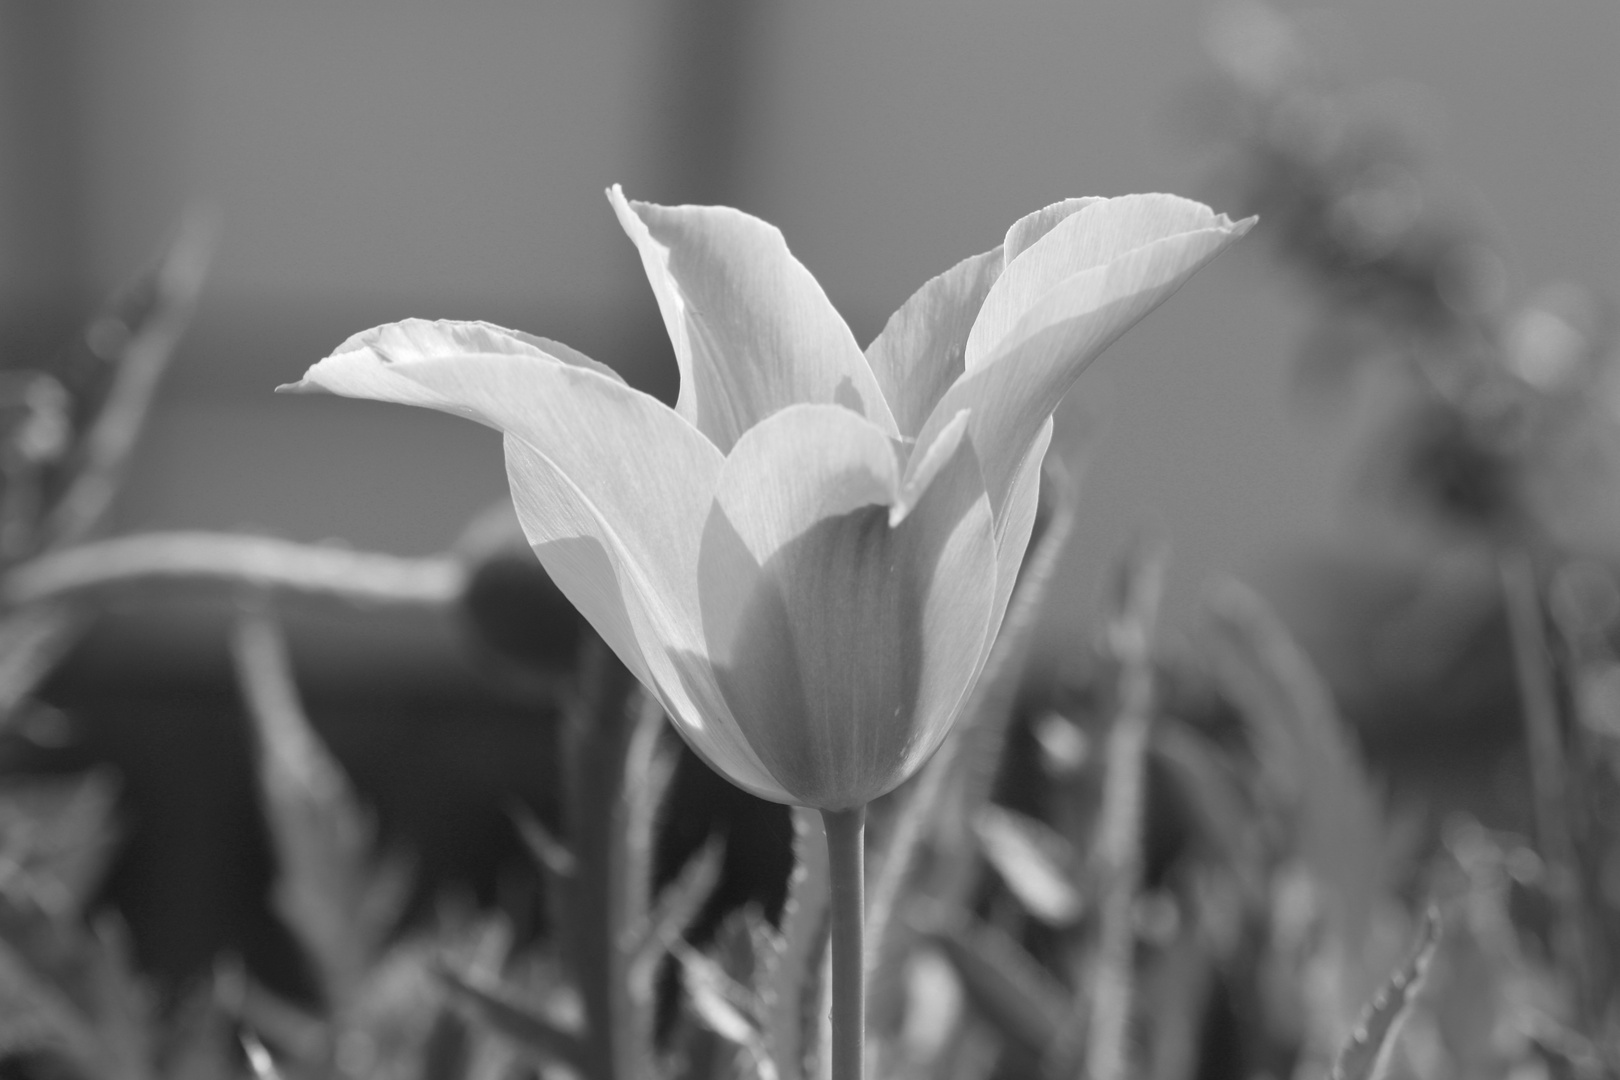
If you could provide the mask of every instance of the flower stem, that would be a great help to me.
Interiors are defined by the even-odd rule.
[[[864,909],[864,837],[865,805],[846,810],[823,812],[829,860],[831,922],[831,1017],[832,1023],[831,1080],[862,1080],[863,1072],[865,1004],[864,997],[863,925]]]

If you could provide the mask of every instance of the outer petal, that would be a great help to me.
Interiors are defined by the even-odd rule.
[[[301,385],[342,394],[428,406],[478,420],[505,432],[509,475],[520,520],[548,572],[632,671],[660,696],[690,741],[738,784],[769,797],[782,797],[743,741],[690,690],[703,684],[681,677],[674,658],[703,645],[696,588],[698,545],[723,462],[718,450],[670,409],[589,363],[563,362],[523,338],[507,352],[453,353],[457,343],[498,343],[449,323],[441,335],[429,323],[380,328],[349,340],[344,350],[313,366]]]
[[[1042,467],[1053,436],[1054,422],[1049,416],[1037,433],[1015,475],[1003,512],[995,521],[997,560],[996,593],[993,611],[993,625],[998,633],[1032,534],[1038,508]]]
[[[1028,245],[1015,253],[1009,247],[1008,266],[986,298],[968,338],[965,363],[969,371],[984,364],[999,350],[1005,339],[1029,309],[1054,287],[1071,276],[1105,265],[1131,251],[1161,239],[1231,224],[1202,204],[1171,195],[1148,194],[1096,200],[1073,200],[1055,205],[1019,221],[1008,235]],[[1062,215],[1031,242],[1030,238],[1053,218]]]
[[[740,439],[725,466],[699,558],[704,626],[717,680],[733,715],[773,777],[799,803],[825,809],[861,804],[897,786],[936,746],[954,719],[986,647],[995,592],[995,550],[989,506],[971,446],[965,438],[898,525],[890,526],[889,506],[899,495],[899,470],[886,434],[845,410],[804,405],[775,414]]]
[[[968,334],[989,290],[1003,269],[1002,247],[967,259],[926,283],[892,315],[876,339],[868,347],[865,355],[889,405],[902,436],[915,438],[945,390],[964,372],[963,360]]]
[[[1086,207],[1106,200],[1096,197],[1082,197],[1062,200],[1026,215],[1008,229],[1003,245],[1005,263],[1013,261],[1029,247],[1061,222]]]
[[[1015,476],[1034,436],[1087,364],[1250,226],[1252,221],[1233,224],[1221,218],[1215,226],[1169,236],[1118,254],[1108,262],[1066,277],[1034,301],[998,343],[995,353],[976,363],[970,338],[966,372],[943,397],[918,438],[919,454],[961,409],[970,409],[969,434],[977,450],[998,521],[1004,513]],[[996,286],[1007,283],[1025,258],[1059,262],[1043,246],[1074,235],[1072,227],[1097,209],[1095,205],[1065,220],[1011,264]],[[990,310],[993,294],[980,318],[999,320]]]
[[[638,248],[680,365],[681,386],[676,409],[725,452],[748,429],[778,410],[796,403],[840,404],[856,411],[891,436],[898,433],[880,387],[851,333],[808,270],[791,255],[778,229],[739,211],[723,207],[665,207],[626,200],[617,185],[607,192],[623,227]]]

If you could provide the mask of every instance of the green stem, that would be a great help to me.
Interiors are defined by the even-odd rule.
[[[864,835],[865,805],[847,810],[823,811],[829,862],[831,922],[831,1017],[832,1023],[831,1080],[862,1080],[863,1070],[865,1006],[864,995],[863,927],[864,907]]]

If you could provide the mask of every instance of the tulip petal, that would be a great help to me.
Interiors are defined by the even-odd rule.
[[[723,462],[713,445],[663,403],[629,387],[568,349],[569,362],[546,353],[534,338],[500,353],[454,353],[456,340],[486,344],[477,334],[435,333],[429,323],[371,330],[344,343],[347,348],[313,366],[300,386],[352,396],[426,406],[472,418],[506,433],[509,476],[520,521],[547,571],[631,670],[655,691],[692,741],[740,785],[771,798],[781,795],[740,737],[692,693],[703,686],[704,672],[677,671],[675,658],[701,649],[703,640],[696,578],[698,545]]]
[[[1011,263],[1030,246],[1045,235],[1059,223],[1086,207],[1106,200],[1096,197],[1081,197],[1062,200],[1026,215],[1008,229],[1003,245],[1004,263]]]
[[[1021,251],[1008,247],[1008,265],[987,296],[967,341],[965,363],[969,371],[987,362],[1028,310],[1056,285],[1075,275],[1107,264],[1133,250],[1165,238],[1230,224],[1201,203],[1170,195],[1148,194],[1060,203],[1022,219],[1008,232],[1011,244],[1028,244]]]
[[[638,248],[680,366],[681,384],[676,410],[726,453],[741,434],[778,410],[797,403],[838,404],[859,413],[890,436],[898,433],[881,389],[849,329],[808,270],[792,256],[776,227],[727,207],[665,206],[627,201],[617,186],[607,192],[622,225]]]
[[[643,685],[653,690],[694,751],[714,769],[757,797],[786,802],[786,793],[776,784],[733,722],[706,657],[690,643],[701,636],[701,628],[687,627],[687,634],[671,634],[667,611],[662,626],[651,584],[627,588],[637,578],[624,555],[605,533],[598,513],[549,460],[518,439],[509,435],[505,441],[509,479],[517,514],[531,545],[547,572]],[[685,576],[695,584],[695,568]]]
[[[972,446],[964,437],[898,526],[889,525],[889,508],[898,497],[900,471],[887,434],[847,411],[823,406],[797,406],[776,414],[742,436],[725,463],[700,554],[699,576],[704,628],[716,678],[736,722],[777,783],[802,804],[830,810],[864,803],[897,785],[935,747],[954,719],[984,650],[996,588],[993,522]]]
[[[1110,261],[1064,278],[1033,302],[1001,340],[994,355],[975,364],[970,339],[966,373],[946,392],[919,436],[913,461],[961,409],[970,409],[969,429],[998,521],[1002,520],[1015,476],[1035,436],[1082,370],[1104,349],[1178,288],[1189,276],[1246,231],[1253,220],[1232,224],[1222,219],[1214,226],[1165,237],[1119,255]],[[1010,265],[991,294],[1013,275],[1024,258],[1047,259],[1041,248],[1098,209],[1095,204],[1063,221]],[[986,301],[986,319],[993,296]]]
[[[1040,429],[1015,474],[1003,513],[996,518],[995,537],[997,556],[996,593],[992,610],[992,625],[998,633],[1012,594],[1036,520],[1042,467],[1053,436],[1054,427],[1053,418],[1049,417]]]
[[[968,335],[988,292],[1003,268],[1003,250],[999,248],[965,260],[921,286],[893,315],[866,350],[866,358],[889,405],[902,436],[915,437],[940,398],[965,369],[963,361]]]

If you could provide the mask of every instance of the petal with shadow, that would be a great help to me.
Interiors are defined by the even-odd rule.
[[[915,437],[946,390],[963,372],[966,341],[986,295],[1002,270],[1003,254],[999,248],[965,260],[927,282],[892,315],[878,336],[866,349],[867,359],[892,412],[901,436]]]
[[[889,435],[898,434],[882,392],[852,334],[809,271],[789,251],[780,231],[763,221],[729,207],[664,206],[628,201],[617,186],[608,193],[622,226],[638,248],[680,366],[681,384],[676,410],[727,453],[742,433],[778,410],[797,403],[837,404],[858,412]]]
[[[1095,203],[1107,201],[1098,197],[1080,197],[1062,200],[1026,215],[1009,228],[1003,242],[1004,262],[1010,263],[1057,225],[1075,213]]]
[[[918,438],[919,452],[944,430],[959,410],[970,409],[969,429],[998,520],[1003,516],[1018,471],[1037,433],[1084,368],[1104,349],[1178,288],[1188,277],[1248,229],[1247,221],[1174,235],[1128,251],[1109,262],[1065,278],[1036,300],[1003,338],[996,354],[975,367],[970,347],[967,372],[944,395]],[[1072,216],[1026,252],[1026,257],[1065,227],[1088,214],[1093,207]],[[1015,267],[1010,267],[997,284],[1005,283]]]
[[[410,335],[381,333],[310,368],[303,385],[341,394],[427,406],[475,419],[505,433],[509,477],[524,530],[550,574],[625,663],[657,692],[690,739],[713,744],[704,748],[742,786],[776,792],[724,715],[707,710],[689,688],[703,684],[704,672],[683,679],[671,657],[701,650],[703,639],[696,585],[698,545],[723,462],[714,446],[668,407],[587,363],[556,359],[536,346],[497,353],[453,353],[448,346],[405,352]]]
[[[845,808],[866,802],[897,786],[935,748],[960,709],[989,632],[996,573],[993,525],[973,449],[965,438],[898,525],[889,525],[889,506],[898,495],[899,472],[889,438],[846,410],[803,405],[778,414],[744,435],[728,459],[704,534],[699,571],[704,628],[717,681],[736,722],[775,780],[799,803],[820,808]]]
[[[965,365],[971,371],[1001,353],[1004,341],[1028,311],[1058,284],[1080,273],[1106,265],[1132,251],[1167,238],[1231,225],[1203,204],[1171,195],[1148,194],[1091,200],[1068,200],[1021,219],[1009,232],[1006,268],[987,296],[967,341]]]

